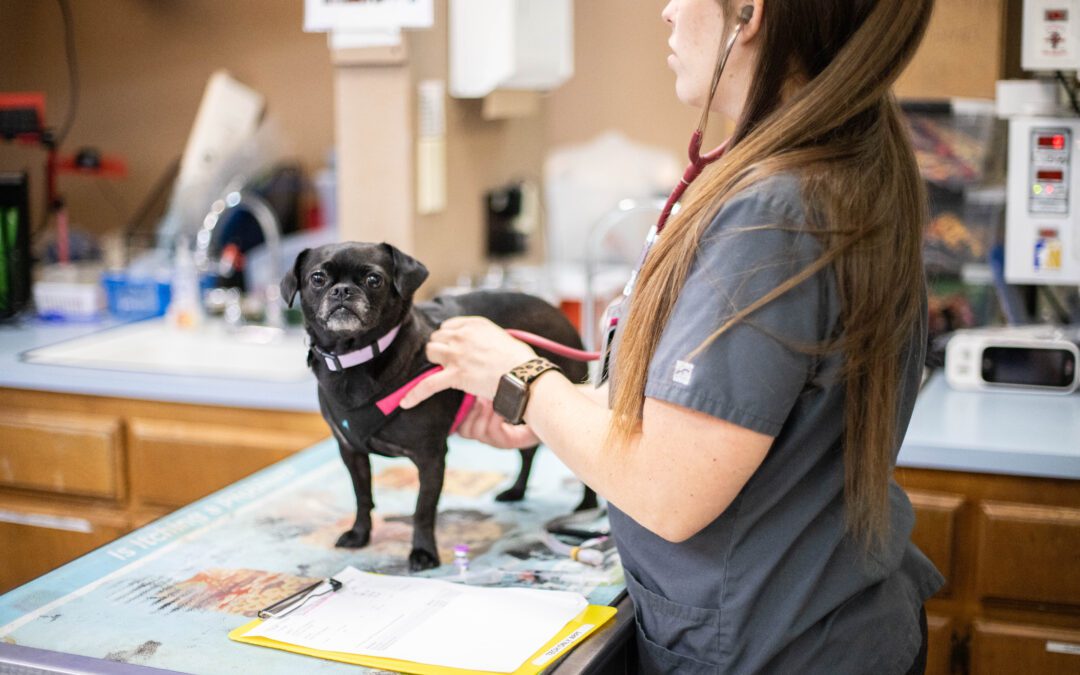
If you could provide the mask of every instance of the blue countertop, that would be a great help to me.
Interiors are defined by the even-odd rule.
[[[898,466],[1041,477],[1080,479],[1080,394],[1065,395],[989,392],[960,392],[949,388],[942,373],[936,373],[921,390],[898,460]]]
[[[75,324],[57,324],[27,319],[20,323],[0,325],[0,387],[206,405],[311,412],[318,412],[316,383],[313,374],[297,382],[279,382],[221,377],[194,376],[48,365],[26,363],[21,356],[29,350],[78,338],[120,325],[114,322]]]

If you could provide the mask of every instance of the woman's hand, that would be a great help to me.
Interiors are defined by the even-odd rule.
[[[515,367],[535,357],[535,353],[527,344],[515,339],[491,321],[480,317],[456,317],[446,321],[432,335],[426,347],[427,358],[434,363],[443,366],[443,370],[422,381],[401,402],[401,408],[411,408],[444,389],[457,389],[489,401],[494,398],[500,378]]]
[[[463,437],[476,440],[496,448],[511,449],[530,448],[542,442],[527,425],[510,425],[500,416],[494,412],[491,401],[478,398],[459,428],[457,433]]]

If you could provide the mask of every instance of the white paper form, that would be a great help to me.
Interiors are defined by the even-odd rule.
[[[316,649],[376,656],[457,668],[512,673],[588,606],[584,597],[577,593],[529,589],[472,587],[431,579],[377,575],[363,572],[349,566],[333,577],[344,584],[340,590],[312,599],[283,617],[268,619],[246,634]]]

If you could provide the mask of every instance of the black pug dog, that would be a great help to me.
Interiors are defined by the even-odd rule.
[[[432,332],[448,317],[479,314],[506,328],[518,328],[580,350],[581,340],[571,323],[555,308],[540,299],[521,293],[485,291],[437,298],[430,303],[413,306],[412,296],[429,275],[423,264],[388,244],[340,243],[302,251],[281,283],[282,296],[290,307],[298,293],[311,346],[307,362],[317,377],[320,409],[339,444],[340,453],[352,479],[358,509],[354,526],[339,537],[337,547],[360,548],[369,543],[373,505],[369,453],[410,459],[418,469],[420,486],[414,517],[413,547],[408,558],[410,570],[417,571],[439,566],[434,529],[439,498],[443,486],[447,440],[464,399],[462,391],[443,391],[410,410],[381,410],[385,398],[433,366],[425,357],[425,346]],[[501,501],[522,500],[537,447],[521,448],[522,467],[514,485],[495,498]],[[562,368],[568,378],[579,383],[587,379],[587,365],[538,350]],[[595,493],[587,487],[579,510],[596,506]]]

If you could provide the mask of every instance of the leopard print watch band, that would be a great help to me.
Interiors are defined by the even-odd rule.
[[[541,357],[537,357],[526,362],[514,368],[510,371],[510,375],[518,379],[524,384],[529,385],[540,375],[552,369],[562,371],[558,366],[547,359]]]

